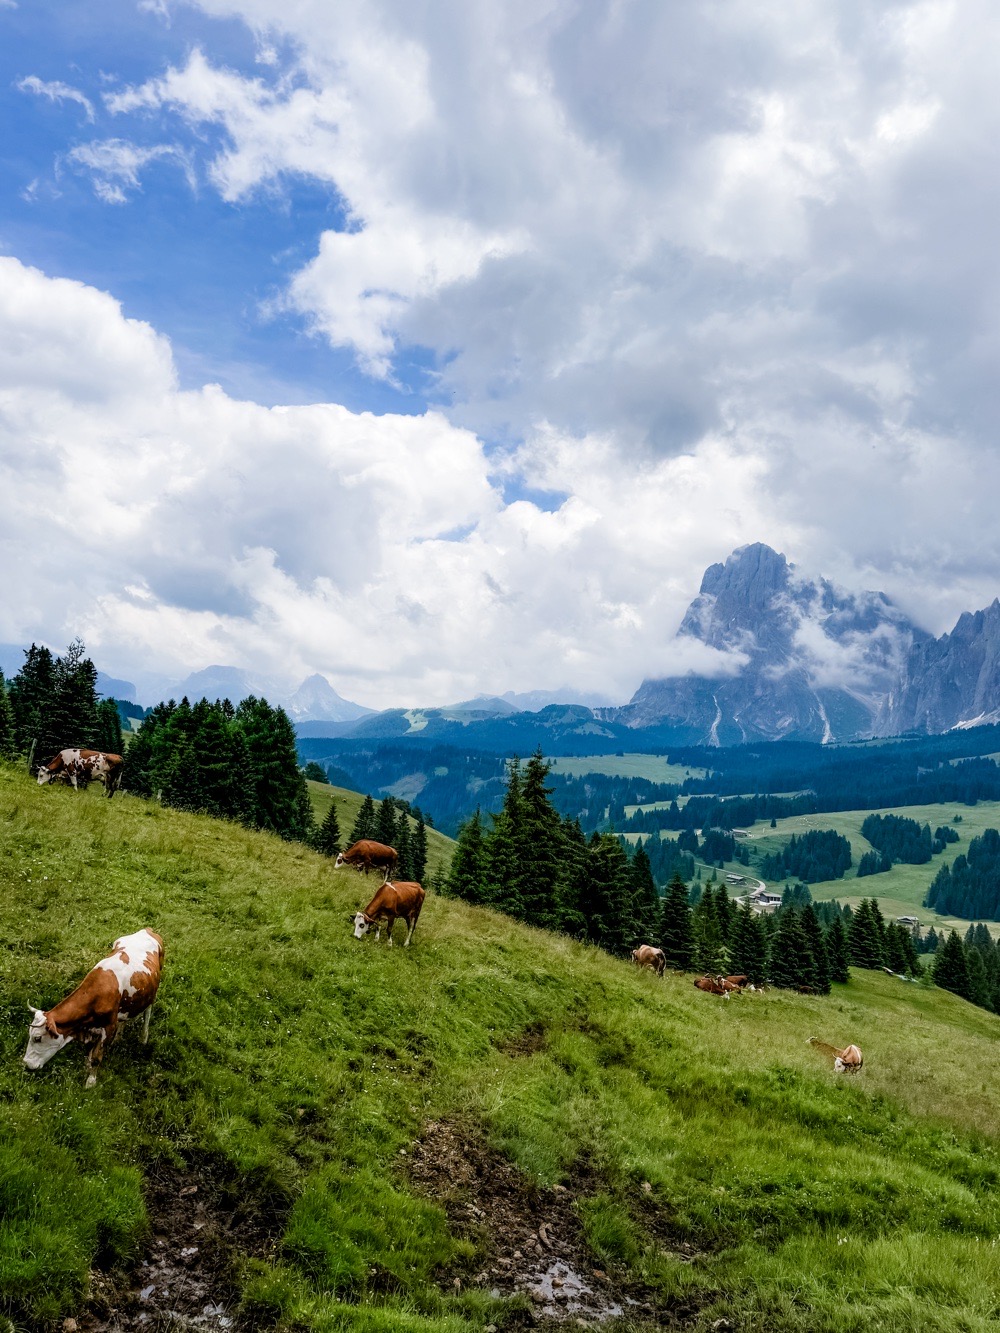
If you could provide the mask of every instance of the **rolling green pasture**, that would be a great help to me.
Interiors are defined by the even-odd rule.
[[[980,835],[987,827],[1000,828],[1000,802],[981,802],[975,806],[935,804],[888,809],[877,812],[865,811],[836,812],[779,819],[774,830],[762,821],[752,827],[750,841],[754,863],[760,857],[778,850],[793,834],[799,836],[812,829],[835,829],[851,842],[853,865],[843,879],[811,885],[813,898],[834,898],[854,906],[866,897],[877,897],[886,916],[917,915],[928,928],[932,923],[937,930],[955,928],[964,934],[969,923],[959,918],[940,917],[922,906],[927,889],[942,864],[951,862],[959,853],[966,852],[973,837]],[[859,830],[870,813],[891,813],[929,824],[932,831],[940,825],[951,825],[960,838],[923,866],[897,865],[888,872],[857,881],[856,870],[860,857],[872,847]],[[952,823],[955,814],[961,815],[961,823]]]
[[[363,794],[328,784],[311,781],[307,783],[317,825],[322,823],[333,803],[337,803],[337,813],[342,843],[346,847],[353,826],[364,800]],[[432,828],[426,827],[428,854],[426,878],[430,881],[435,879],[439,872],[447,873],[455,845],[454,840]],[[411,827],[415,827],[415,821],[411,819]]]
[[[545,760],[552,766],[552,771],[566,777],[581,777],[591,773],[613,776],[643,778],[655,782],[680,784],[688,777],[703,778],[708,770],[670,763],[665,756],[644,754],[624,754],[583,757],[556,757]]]
[[[828,999],[771,991],[724,1002],[696,991],[687,976],[655,977],[593,949],[431,893],[409,950],[353,939],[346,914],[357,906],[357,876],[301,846],[142,800],[33,785],[23,773],[0,766],[0,1307],[18,1329],[85,1317],[86,1291],[126,1282],[158,1222],[146,1184],[165,1165],[211,1181],[276,1223],[272,1247],[241,1262],[238,1281],[244,1325],[293,1332],[448,1333],[525,1327],[527,1298],[498,1299],[474,1279],[481,1262],[475,1236],[455,1237],[443,1209],[409,1182],[408,1153],[429,1124],[451,1124],[507,1157],[531,1182],[566,1185],[598,1269],[642,1283],[657,1309],[657,1326],[756,1333],[846,1333],[861,1330],[986,1333],[1000,1311],[1000,1130],[999,1019],[944,992],[860,971]],[[166,938],[166,970],[146,1049],[127,1030],[106,1060],[96,1088],[85,1090],[82,1052],[71,1046],[36,1075],[22,1069],[28,1002],[48,1008],[71,989],[116,936],[147,924]],[[861,1045],[866,1066],[855,1079],[837,1078],[806,1038]],[[628,1317],[619,1329],[653,1326]]]

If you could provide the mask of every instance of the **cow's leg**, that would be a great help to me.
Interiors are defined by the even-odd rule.
[[[409,930],[405,941],[404,942],[404,947],[410,946],[409,945],[416,926],[417,918],[415,917],[408,922],[409,926]]]
[[[392,948],[393,944],[392,933],[396,918],[395,916],[389,916],[387,919],[387,928],[388,946]]]
[[[93,1087],[97,1081],[97,1071],[102,1061],[109,1038],[107,1030],[101,1030],[89,1047],[88,1052],[88,1075],[85,1082],[86,1087]]]
[[[144,1012],[143,1017],[141,1039],[144,1045],[148,1042],[149,1030],[153,1005],[151,1002]]]

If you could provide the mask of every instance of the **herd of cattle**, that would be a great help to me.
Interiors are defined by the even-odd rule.
[[[77,1041],[87,1050],[87,1087],[96,1083],[96,1072],[121,1023],[141,1016],[143,1042],[147,1042],[152,1008],[156,998],[164,959],[163,939],[154,931],[145,928],[114,941],[111,953],[96,964],[72,993],[47,1011],[28,1005],[32,1017],[23,1064],[30,1070],[38,1070],[71,1041]],[[383,871],[383,882],[364,910],[348,914],[359,940],[374,926],[377,942],[384,922],[390,948],[395,921],[402,919],[408,928],[403,947],[410,945],[425,897],[425,890],[416,882],[390,882],[399,860],[395,848],[367,839],[356,842],[337,857],[334,868],[349,866],[366,875],[371,869]],[[38,768],[39,785],[55,780],[78,786],[96,778],[102,781],[110,798],[120,782],[122,757],[83,749],[68,749]],[[747,976],[714,977],[707,974],[694,980],[697,989],[726,997],[747,987]],[[860,1050],[852,1045],[842,1050],[810,1038],[810,1042],[833,1056],[836,1071],[856,1072],[863,1063]],[[634,950],[631,957],[639,968],[649,968],[662,978],[667,964],[663,950],[645,944]]]

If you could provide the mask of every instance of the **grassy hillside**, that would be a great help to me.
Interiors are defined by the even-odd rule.
[[[487,912],[429,895],[411,950],[353,940],[346,915],[357,905],[359,879],[300,846],[142,801],[33,785],[22,773],[0,767],[0,1308],[25,1329],[72,1314],[111,1322],[149,1313],[155,1329],[195,1289],[209,1329],[222,1308],[246,1327],[443,1333],[524,1327],[529,1310],[593,1318],[621,1309],[623,1325],[756,1330],[987,1330],[999,1310],[1000,1098],[994,1060],[1000,1020],[941,992],[866,973],[825,1000],[772,991],[724,1002],[694,991],[689,977],[657,978],[571,941],[528,930]],[[107,1060],[96,1089],[85,1091],[82,1053],[72,1046],[34,1076],[21,1068],[29,1002],[47,1007],[63,996],[119,934],[147,923],[166,937],[166,971],[147,1049],[127,1030]],[[854,1080],[837,1079],[806,1037],[861,1044],[866,1067]],[[573,1274],[593,1291],[575,1306]]]
[[[568,777],[582,777],[592,773],[614,776],[642,778],[655,782],[681,784],[688,777],[703,778],[708,770],[671,763],[665,755],[623,753],[616,755],[598,755],[583,757],[554,757],[547,759],[554,773]]]
[[[309,780],[308,787],[316,823],[321,824],[328,812],[331,804],[336,802],[338,819],[342,843],[346,846],[353,826],[364,799],[364,795],[349,789]],[[427,847],[428,853],[426,879],[430,882],[435,880],[439,872],[447,872],[455,846],[454,840],[427,826]],[[416,828],[416,821],[411,818],[411,828]],[[380,803],[376,801],[376,810]]]

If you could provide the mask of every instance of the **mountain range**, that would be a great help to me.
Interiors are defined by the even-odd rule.
[[[422,743],[457,740],[489,749],[523,748],[530,732],[544,746],[619,748],[640,731],[649,744],[727,745],[779,740],[842,742],[915,732],[931,734],[1000,721],[1000,599],[981,611],[963,614],[952,631],[936,639],[918,626],[881,591],[847,591],[823,577],[806,576],[768,545],[754,542],[708,568],[676,634],[677,661],[703,660],[702,670],[669,671],[643,681],[628,704],[614,707],[572,689],[477,697],[446,707],[373,710],[342,697],[325,677],[314,673],[291,692],[280,682],[231,666],[209,666],[180,681],[156,680],[157,698],[227,697],[235,703],[253,692],[285,707],[302,737],[350,737],[358,740],[419,739]],[[100,693],[135,700],[135,685],[98,673]],[[24,660],[21,647],[0,643],[0,667],[9,678]]]

